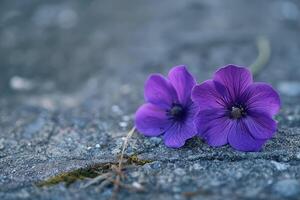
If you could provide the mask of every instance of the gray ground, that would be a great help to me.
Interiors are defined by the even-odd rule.
[[[275,137],[267,143],[261,153],[240,153],[228,147],[211,148],[199,139],[191,139],[184,148],[177,150],[166,148],[160,138],[147,138],[135,133],[126,152],[127,155],[138,155],[139,159],[151,160],[151,163],[128,169],[126,183],[143,185],[147,191],[143,193],[132,193],[123,188],[118,195],[119,199],[281,199],[300,199],[300,41],[299,37],[300,25],[300,1],[268,0],[229,0],[143,1],[139,0],[123,1],[52,1],[24,0],[20,1],[2,0],[0,8],[0,199],[109,199],[112,192],[112,187],[106,187],[100,192],[97,185],[84,189],[79,188],[86,180],[79,181],[67,187],[62,183],[49,187],[37,187],[36,183],[58,174],[98,163],[116,162],[125,135],[132,126],[132,117],[138,106],[143,103],[143,83],[149,73],[156,72],[166,73],[173,65],[187,64],[190,70],[202,81],[210,77],[217,67],[230,63],[249,65],[256,59],[258,52],[255,44],[257,37],[263,36],[270,41],[272,53],[269,61],[257,76],[255,80],[269,82],[280,92],[282,100],[282,111],[277,117],[279,128]],[[188,198],[183,192],[196,192]]]

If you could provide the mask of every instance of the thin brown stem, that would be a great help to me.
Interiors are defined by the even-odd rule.
[[[116,200],[118,191],[119,191],[121,182],[122,171],[122,167],[124,156],[125,151],[127,147],[129,139],[131,138],[135,130],[135,127],[133,127],[128,133],[123,144],[123,145],[120,158],[119,160],[118,167],[116,170],[116,178],[114,182],[114,187],[112,195],[111,200]]]

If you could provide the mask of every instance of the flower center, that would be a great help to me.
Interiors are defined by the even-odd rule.
[[[173,119],[178,120],[182,120],[185,116],[186,113],[184,108],[179,104],[174,104],[172,108],[170,109],[168,113]]]
[[[237,119],[241,119],[240,118],[245,116],[246,114],[246,113],[245,109],[241,106],[233,106],[231,109],[230,116],[231,114],[231,118]]]

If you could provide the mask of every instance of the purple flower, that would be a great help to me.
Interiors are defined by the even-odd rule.
[[[135,115],[135,125],[138,131],[147,136],[158,136],[162,134],[166,146],[176,148],[178,148],[184,145],[186,140],[193,137],[197,134],[196,128],[193,123],[194,117],[197,112],[195,104],[191,101],[191,93],[192,89],[196,84],[196,82],[192,75],[188,72],[185,66],[178,66],[171,69],[166,79],[161,74],[155,74],[151,75],[146,82],[144,94],[146,103],[141,106],[137,111]]]
[[[228,143],[234,148],[241,151],[259,151],[265,142],[273,136],[276,130],[277,123],[271,118],[280,110],[280,99],[276,91],[269,85],[265,83],[253,83],[251,72],[245,68],[232,65],[228,65],[218,70],[215,74],[212,80],[208,80],[199,85],[195,86],[192,92],[192,99],[199,107],[199,111],[195,119],[195,123],[199,132],[199,136],[206,140],[207,143],[212,146],[221,146]]]

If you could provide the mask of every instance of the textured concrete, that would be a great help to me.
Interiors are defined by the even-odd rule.
[[[101,192],[98,185],[84,189],[80,187],[87,180],[80,180],[67,187],[62,183],[49,187],[37,187],[36,183],[58,174],[94,164],[116,162],[126,133],[133,126],[132,118],[136,109],[143,101],[143,83],[149,73],[155,72],[166,73],[174,65],[185,64],[197,77],[200,82],[210,77],[217,67],[230,63],[249,65],[253,63],[257,56],[256,40],[261,35],[269,40],[271,45],[271,57],[268,62],[256,76],[256,80],[269,82],[280,92],[282,100],[282,110],[276,118],[280,122],[276,136],[268,142],[260,153],[246,153],[238,152],[227,146],[219,148],[211,148],[199,139],[191,139],[184,148],[177,150],[166,148],[160,138],[146,138],[135,132],[125,153],[152,162],[127,169],[126,184],[142,184],[147,191],[143,193],[132,193],[123,188],[119,194],[119,199],[281,199],[300,199],[300,55],[300,5],[298,1],[271,0],[267,1],[228,0],[146,1],[135,0],[129,1],[36,1],[32,0],[16,1],[7,0],[1,2],[0,11],[0,191],[0,199],[109,199],[112,192],[112,186],[105,187]]]

